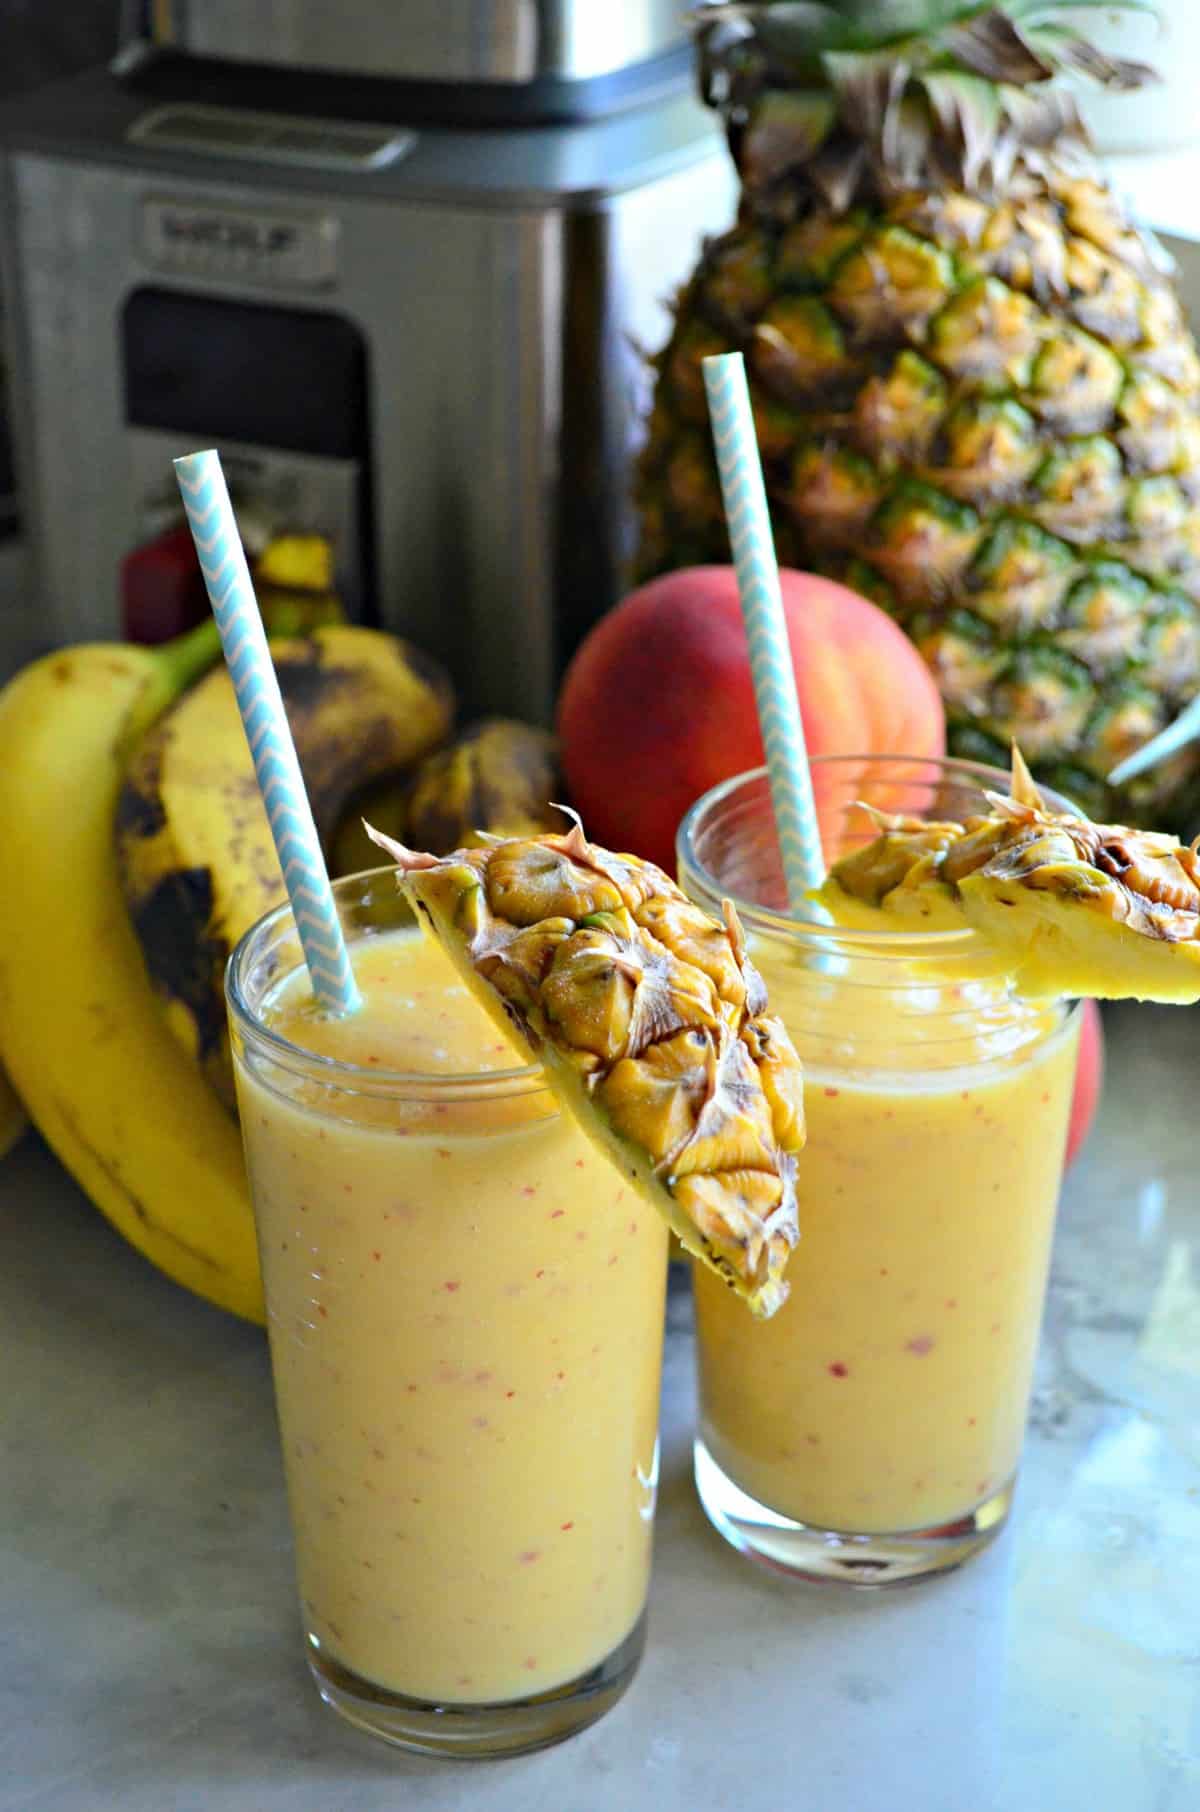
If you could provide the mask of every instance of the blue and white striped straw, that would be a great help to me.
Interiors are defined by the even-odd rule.
[[[1200,738],[1200,698],[1192,701],[1176,719],[1132,754],[1121,761],[1107,774],[1110,785],[1120,785],[1154,767]]]
[[[807,894],[824,880],[825,868],[802,723],[743,357],[739,352],[705,357],[702,364],[725,510],[748,645],[751,672],[790,910],[800,911]]]
[[[309,803],[218,453],[207,449],[174,460],[174,466],[237,701],[315,995],[326,1008],[352,1013],[361,1003],[344,940]]]

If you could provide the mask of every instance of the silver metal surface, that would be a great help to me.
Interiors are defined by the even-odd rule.
[[[155,149],[182,150],[211,155],[350,173],[378,170],[410,151],[417,140],[412,131],[196,104],[174,104],[153,109],[135,120],[127,132],[129,140]]]
[[[167,194],[145,196],[140,211],[142,254],[148,266],[194,279],[225,278],[256,286],[318,290],[332,285],[337,275],[338,220],[322,211],[198,205]]]
[[[23,537],[10,536],[0,541],[0,685],[6,683],[10,676],[41,650],[37,636],[35,621],[28,608],[33,586],[28,548]]]
[[[325,0],[132,0],[122,9],[125,52],[140,43],[194,55],[290,68],[419,80],[526,83],[542,78],[581,80],[610,74],[675,47],[685,39],[684,0],[404,0],[342,0],[335,8]]]
[[[269,173],[269,187],[304,197],[342,195],[410,205],[524,207],[560,209],[605,205],[612,195],[653,183],[706,157],[727,164],[719,124],[685,81],[648,103],[620,108],[592,120],[532,125],[430,127],[420,130],[406,155],[376,169],[351,171],[277,163]],[[130,129],[145,110],[146,101],[100,69],[5,104],[0,141],[55,159],[68,156],[89,164],[128,164],[245,187],[251,205],[258,205],[247,160],[216,150],[203,167],[190,151],[161,144],[152,149],[129,140]],[[724,183],[720,198],[733,194],[731,184]]]
[[[131,291],[145,283],[193,295],[332,310],[358,326],[368,350],[375,582],[381,621],[447,660],[467,708],[548,719],[565,645],[619,595],[632,538],[628,478],[651,381],[640,348],[656,348],[667,335],[666,303],[695,260],[701,235],[727,224],[735,205],[731,166],[716,135],[681,146],[664,125],[624,124],[615,142],[638,144],[640,162],[610,169],[622,192],[592,198],[590,166],[580,165],[585,197],[509,195],[431,200],[414,157],[369,182],[221,168],[211,180],[179,174],[183,160],[139,146],[135,157],[115,122],[111,146],[37,143],[9,151],[4,204],[11,251],[12,363],[21,376],[13,403],[23,506],[42,602],[36,630],[46,644],[116,633],[118,563],[143,535],[149,441],[124,423],[120,314]],[[307,219],[313,232],[336,234],[336,271],[307,297],[290,269],[251,253],[240,268],[216,236],[193,269],[163,261],[162,208],[184,221]],[[453,169],[451,142],[470,135],[445,134],[439,170]],[[515,163],[522,182],[537,177],[528,153]],[[463,166],[481,161],[464,147]]]

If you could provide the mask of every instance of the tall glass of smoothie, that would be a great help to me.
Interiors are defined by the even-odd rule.
[[[657,1472],[657,1426],[667,1240],[664,1224],[558,1110],[539,1068],[523,1067],[432,942],[415,929],[389,870],[334,884],[363,1008],[339,1020],[314,1003],[289,908],[276,910],[247,934],[231,958],[227,987],[240,1113],[256,1217],[307,1656],[322,1697],[354,1724],[403,1747],[462,1756],[510,1754],[558,1741],[600,1716],[625,1690],[642,1653]]]
[[[804,1061],[808,1141],[797,1168],[800,1238],[789,1264],[790,1297],[771,1321],[751,1324],[714,1278],[694,1273],[699,1379],[698,1490],[709,1519],[739,1550],[784,1574],[874,1584],[908,1580],[961,1563],[999,1531],[1009,1511],[1022,1443],[1042,1310],[1077,1055],[1077,1014],[1057,1001],[1021,999],[974,932],[922,921],[842,930],[787,910],[765,773],[744,774],[704,795],[682,824],[679,842],[679,882],[701,907],[732,896],[747,931],[751,956]],[[958,820],[987,809],[981,789],[1007,790],[1006,776],[969,764],[878,757],[814,760],[813,771],[827,862],[872,839],[877,829],[857,801],[891,812]]]

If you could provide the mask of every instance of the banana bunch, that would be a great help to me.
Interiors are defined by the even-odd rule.
[[[427,756],[414,776],[408,799],[408,839],[413,846],[439,854],[476,842],[480,833],[522,837],[562,828],[563,818],[549,802],[563,800],[554,739],[544,730],[513,720],[490,717],[468,727],[446,748]]]
[[[239,936],[286,895],[214,623],[157,648],[100,643],[61,650],[27,667],[0,690],[0,820],[6,832],[7,880],[0,894],[0,1062],[0,1155],[21,1135],[25,1111],[75,1179],[124,1236],[156,1266],[196,1294],[251,1320],[264,1317],[255,1236],[237,1123],[222,989],[224,964]],[[258,580],[275,666],[317,826],[335,873],[376,864],[378,854],[362,840],[357,811],[434,849],[457,847],[480,832],[533,833],[557,821],[548,801],[562,797],[551,737],[530,726],[493,718],[472,726],[450,743],[454,698],[443,670],[393,636],[344,623],[315,548],[296,537],[276,545]]]
[[[50,653],[21,671],[0,692],[0,823],[4,828],[6,876],[0,895],[0,1055],[27,1112],[65,1167],[126,1238],[167,1274],[206,1298],[253,1320],[263,1315],[253,1226],[237,1125],[168,1031],[150,986],[120,888],[113,842],[113,819],[129,746],[221,652],[213,622],[158,648],[95,643]]]
[[[243,933],[286,895],[231,682],[223,664],[195,685],[140,738],[130,756],[115,808],[116,865],[125,906],[144,958],[146,971],[173,1037],[229,1110],[235,1103],[222,975],[229,953]],[[327,845],[353,791],[412,764],[446,737],[453,718],[453,694],[443,670],[401,640],[370,628],[333,624],[305,639],[272,643],[274,664],[319,836]]]
[[[215,625],[211,619],[182,638],[155,648],[99,643],[63,649],[27,666],[0,691],[0,820],[5,832],[6,884],[0,891],[0,1056],[15,1093],[0,1074],[0,1152],[20,1135],[23,1108],[76,1181],[131,1244],[184,1287],[245,1318],[264,1319],[255,1235],[240,1142],[214,1010],[226,949],[284,891]],[[331,828],[360,779],[406,766],[447,736],[453,700],[444,674],[389,636],[344,625],[329,598],[282,591],[260,600],[319,827]]]
[[[562,816],[549,802],[565,802],[565,792],[557,764],[555,739],[543,729],[511,719],[487,718],[467,727],[450,743],[425,756],[409,779],[381,781],[354,797],[334,839],[330,856],[335,873],[346,874],[377,865],[379,854],[362,829],[362,818],[393,838],[438,855],[478,842],[480,835],[531,836],[562,826]]]

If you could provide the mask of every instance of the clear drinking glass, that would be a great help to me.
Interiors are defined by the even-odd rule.
[[[1018,998],[997,961],[970,930],[841,930],[788,911],[764,770],[718,785],[692,808],[678,834],[679,881],[691,899],[712,911],[726,895],[736,902],[755,962],[804,1062],[808,1142],[798,1164],[800,1241],[789,1262],[790,1297],[772,1321],[754,1324],[718,1281],[694,1269],[701,1424],[695,1446],[696,1485],[709,1519],[739,1550],[784,1574],[874,1584],[910,1579],[961,1563],[997,1533],[1009,1512],[1027,1412],[1075,1073],[1079,1016],[1061,1003]],[[876,828],[856,804],[955,821],[987,809],[981,789],[1007,790],[1007,776],[966,762],[850,757],[814,760],[813,773],[827,861],[872,838]]]
[[[657,1474],[657,1424],[666,1265],[666,1227],[558,1110],[539,1068],[431,1077],[319,1057],[270,1029],[269,1005],[302,959],[290,909],[280,908],[251,929],[231,957],[227,987],[238,1097],[259,1242],[307,1654],[321,1696],[352,1723],[403,1747],[464,1757],[512,1754],[563,1739],[604,1713],[629,1685],[643,1648]],[[389,870],[336,882],[335,895],[353,962],[368,939],[412,925]]]

